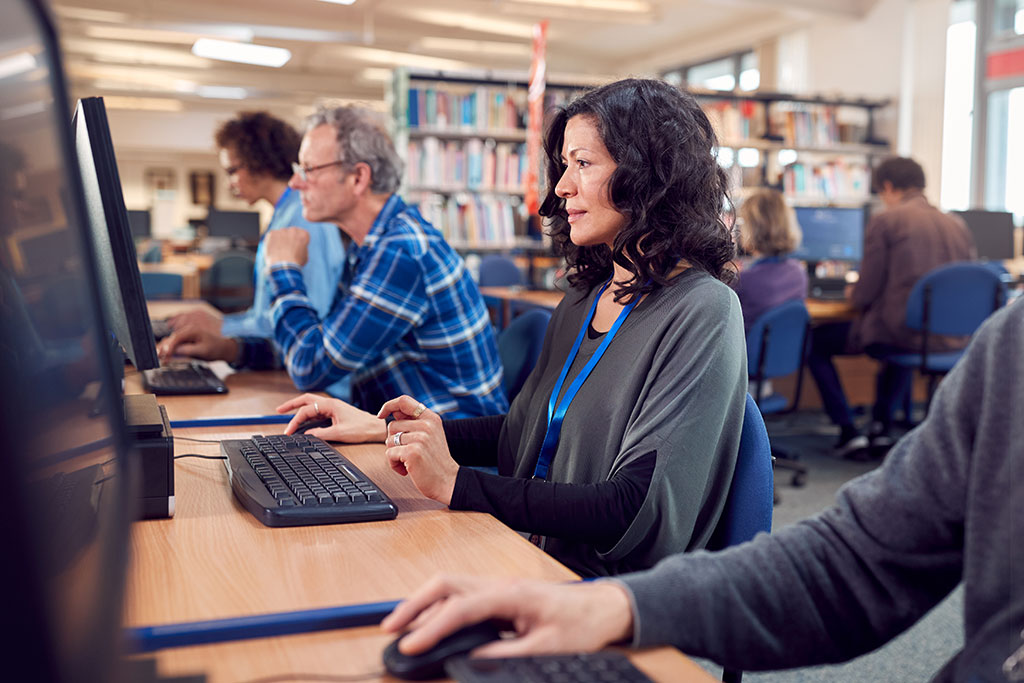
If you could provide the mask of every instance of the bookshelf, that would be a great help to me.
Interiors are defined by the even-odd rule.
[[[730,175],[735,198],[739,201],[755,187],[766,186],[777,187],[793,205],[827,205],[840,206],[863,205],[870,200],[870,177],[874,158],[890,154],[889,143],[876,135],[877,112],[890,104],[888,100],[807,97],[768,92],[736,93],[690,89],[708,115],[720,141],[719,156]]]

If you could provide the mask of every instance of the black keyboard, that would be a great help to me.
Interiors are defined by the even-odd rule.
[[[397,515],[397,507],[377,486],[347,459],[320,439],[303,434],[265,436],[255,435],[251,439],[222,441],[221,446],[234,493],[244,507],[265,525],[274,527],[342,523],[394,519]]]
[[[537,656],[531,657],[487,659],[483,658],[457,658],[446,661],[445,667],[446,673],[460,683],[590,683],[596,681],[607,683],[651,683],[651,679],[638,669],[623,655],[617,652],[598,652],[586,654]]]
[[[220,394],[228,393],[228,388],[220,378],[202,361],[193,361],[185,363],[170,365],[144,371],[143,376],[146,385],[151,392],[158,395]]]

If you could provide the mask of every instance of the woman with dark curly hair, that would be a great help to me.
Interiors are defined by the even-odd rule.
[[[487,511],[532,539],[582,576],[607,575],[648,567],[669,554],[705,547],[717,523],[733,476],[745,403],[746,379],[743,327],[738,299],[726,284],[735,247],[721,214],[727,203],[725,176],[715,160],[715,135],[695,99],[660,81],[629,79],[591,90],[555,114],[546,137],[548,192],[542,206],[556,249],[566,257],[573,289],[554,312],[538,362],[507,415],[444,421],[407,395],[388,402],[378,414],[397,418],[387,426],[387,454],[394,470],[410,475],[421,492],[453,509]],[[466,465],[496,465],[499,474],[486,473]]]

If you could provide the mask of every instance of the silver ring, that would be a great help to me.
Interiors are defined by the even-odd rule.
[[[320,414],[319,408],[317,402],[314,402],[314,408],[317,414]]]
[[[402,444],[401,439],[403,432],[398,432],[392,436],[392,442],[393,446],[401,446]]]

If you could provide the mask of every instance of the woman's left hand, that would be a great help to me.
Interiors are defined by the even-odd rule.
[[[416,487],[427,497],[447,505],[451,502],[459,467],[450,454],[440,416],[409,396],[403,395],[384,404],[376,417],[385,418],[392,414],[395,419],[389,424],[385,451],[392,469],[404,476],[411,476]]]

